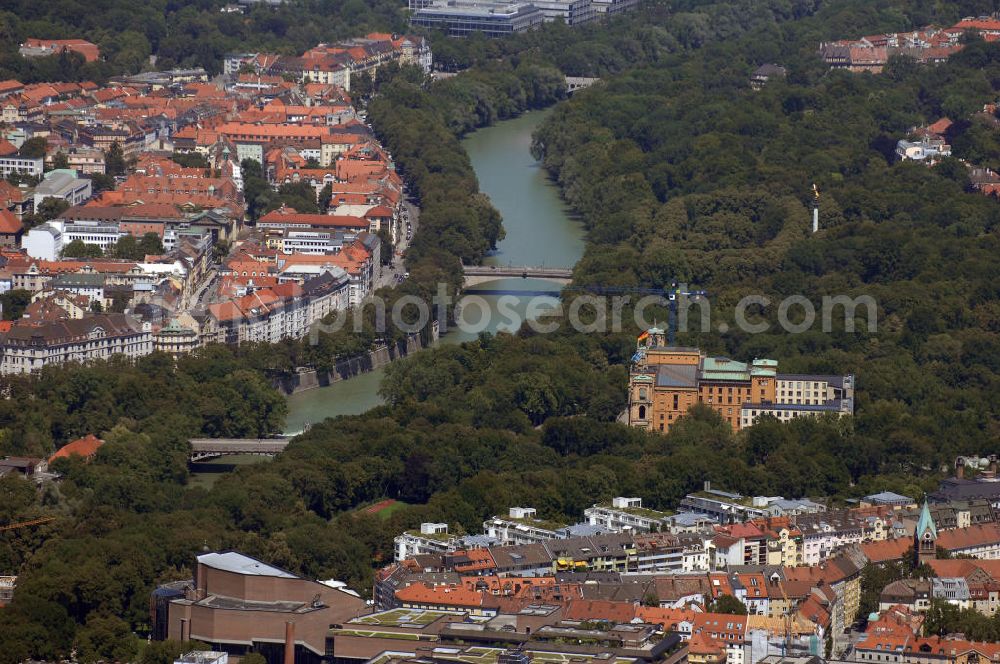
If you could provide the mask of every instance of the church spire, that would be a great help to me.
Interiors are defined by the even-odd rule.
[[[916,553],[918,564],[936,558],[936,541],[938,536],[936,526],[930,511],[928,502],[925,496],[914,534],[914,549]]]

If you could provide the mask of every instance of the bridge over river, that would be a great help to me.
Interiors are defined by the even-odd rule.
[[[232,455],[250,455],[273,456],[283,451],[289,442],[290,437],[282,437],[278,438],[250,439],[193,439],[189,440],[191,448],[190,461],[196,462],[211,458]]]
[[[558,268],[538,266],[463,266],[465,276],[464,283],[466,287],[500,279],[512,278],[539,279],[561,284],[567,284],[571,282],[572,276],[572,270],[568,268]]]

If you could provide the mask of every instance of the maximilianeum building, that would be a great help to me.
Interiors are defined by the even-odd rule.
[[[630,425],[664,433],[693,406],[702,403],[714,409],[736,430],[751,426],[760,416],[771,415],[782,421],[831,413],[839,416],[853,414],[854,376],[839,376],[790,374],[779,374],[777,360],[759,359],[746,363],[723,357],[710,357],[693,347],[667,346],[664,330],[653,327],[640,336],[630,373],[628,420]]]

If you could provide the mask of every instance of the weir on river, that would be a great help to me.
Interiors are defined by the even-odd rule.
[[[529,112],[518,118],[476,131],[463,141],[482,189],[502,215],[506,235],[495,252],[484,261],[486,265],[524,265],[571,269],[583,254],[583,231],[580,223],[572,219],[556,188],[530,153],[531,135],[549,112]],[[384,371],[379,369],[332,385],[296,393],[288,398],[289,412],[285,427],[286,433],[297,433],[308,425],[336,415],[363,413],[381,403],[377,393]],[[508,278],[476,284],[476,295],[485,304],[486,312],[468,306],[464,319],[475,324],[479,315],[488,315],[490,323],[485,329],[495,331],[503,318],[496,309],[499,295],[520,292],[534,293],[553,290],[553,283],[530,279]],[[465,334],[452,330],[442,337],[441,343],[458,343],[475,338],[476,334]],[[527,298],[521,298],[513,308],[519,318],[524,316]]]

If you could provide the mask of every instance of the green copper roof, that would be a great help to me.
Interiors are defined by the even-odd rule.
[[[705,357],[703,364],[703,371],[739,372],[743,372],[747,371],[747,364],[726,358],[714,357]]]
[[[925,498],[917,525],[916,530],[917,539],[923,539],[925,532],[929,531],[933,539],[937,540],[937,535],[936,526],[930,513],[928,504]]]

